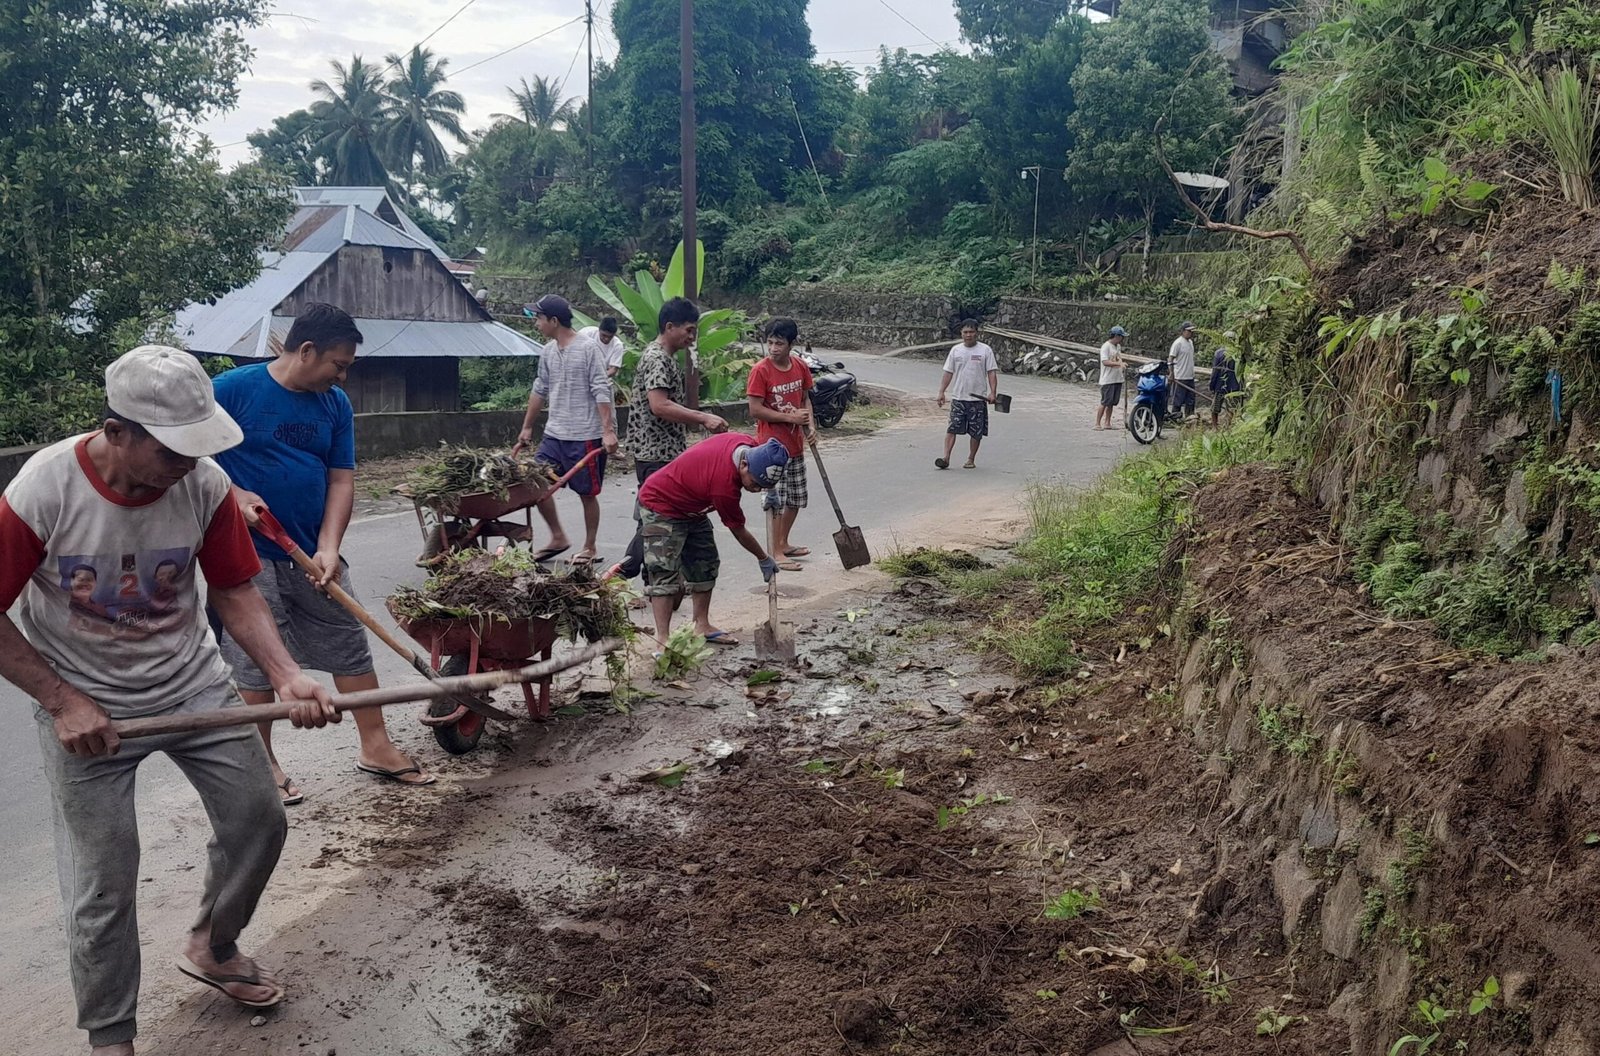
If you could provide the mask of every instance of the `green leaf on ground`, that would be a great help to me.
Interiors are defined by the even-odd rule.
[[[768,669],[763,669],[755,672],[747,678],[747,686],[753,687],[768,684],[781,680],[782,676],[780,672]]]

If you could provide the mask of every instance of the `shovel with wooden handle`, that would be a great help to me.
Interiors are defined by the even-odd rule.
[[[342,712],[420,701],[472,697],[505,685],[532,682],[587,663],[617,650],[625,644],[620,639],[606,639],[562,657],[539,662],[521,668],[442,678],[425,685],[412,684],[382,687],[331,696],[335,709]],[[191,732],[287,719],[296,701],[277,701],[268,704],[231,707],[205,712],[116,720],[112,724],[119,737],[125,739]]]
[[[833,538],[843,566],[846,570],[870,564],[872,560],[862,531],[859,527],[847,525],[843,514],[821,459],[815,436],[807,436],[813,457],[836,516],[841,526],[840,530],[834,533]]]
[[[431,665],[387,630],[334,579],[322,586],[330,596],[384,643],[405,660],[420,674],[431,681],[438,681],[443,677]],[[320,580],[323,571],[309,558],[265,506],[255,506],[258,521],[254,529],[282,549],[297,566],[309,575]],[[450,696],[451,702],[465,707],[484,716],[502,721],[516,721],[516,716],[496,707],[486,697]]]
[[[792,662],[795,658],[795,647],[792,627],[780,623],[778,611],[777,575],[773,575],[767,582],[769,609],[769,618],[755,628],[755,648],[758,659],[786,662]],[[767,512],[768,526],[768,552],[774,561],[780,557],[772,552],[775,534],[774,525],[778,514],[775,509]]]

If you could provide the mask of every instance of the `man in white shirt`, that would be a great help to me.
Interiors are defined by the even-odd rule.
[[[1124,377],[1124,365],[1120,355],[1120,347],[1126,336],[1125,328],[1115,325],[1109,332],[1108,340],[1102,344],[1099,354],[1100,367],[1099,378],[1101,397],[1099,406],[1096,411],[1095,430],[1111,429],[1112,410],[1121,402]]]
[[[988,406],[996,400],[998,380],[998,365],[991,347],[978,341],[978,323],[971,318],[961,323],[961,343],[952,348],[945,362],[937,405],[944,408],[949,390],[951,409],[942,457],[935,460],[937,468],[947,470],[958,434],[969,435],[969,457],[963,468],[973,469],[981,441],[988,431]]]
[[[1172,409],[1181,420],[1194,414],[1196,403],[1195,379],[1196,373],[1194,340],[1196,325],[1185,320],[1180,329],[1180,334],[1173,342],[1169,351],[1169,369],[1173,384]]]
[[[614,316],[605,316],[597,326],[586,327],[579,331],[580,336],[593,339],[598,342],[605,357],[607,376],[614,379],[623,364],[623,359],[626,349],[624,343],[617,335],[618,323]]]

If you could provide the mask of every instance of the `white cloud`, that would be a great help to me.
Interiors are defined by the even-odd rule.
[[[229,163],[247,158],[246,134],[311,101],[310,81],[329,76],[329,60],[347,61],[353,53],[379,63],[389,53],[404,52],[461,8],[461,0],[282,0],[266,24],[247,35],[256,52],[251,74],[242,81],[239,107],[203,126]],[[490,114],[508,109],[506,87],[524,76],[566,77],[567,95],[580,94],[584,83],[583,26],[579,23],[557,29],[584,10],[578,0],[476,0],[426,45],[450,61],[450,70],[467,70],[449,83],[466,97],[469,128],[486,126]],[[936,42],[957,42],[958,28],[949,0],[886,0],[917,28],[893,14],[883,0],[813,0],[808,14],[818,58],[862,65],[871,62],[879,45],[929,51]],[[616,57],[617,46],[608,29],[609,3],[596,4],[596,59]],[[472,69],[465,68],[550,29],[552,34]]]

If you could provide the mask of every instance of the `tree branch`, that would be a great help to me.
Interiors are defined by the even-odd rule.
[[[1240,234],[1250,237],[1265,240],[1283,239],[1289,241],[1310,274],[1314,276],[1318,270],[1303,241],[1298,233],[1289,229],[1263,230],[1212,220],[1208,213],[1190,197],[1185,187],[1178,179],[1165,156],[1161,132],[1166,119],[1164,114],[1157,122],[1153,130],[1155,153],[1159,163],[1183,202],[1195,214],[1204,230]]]

